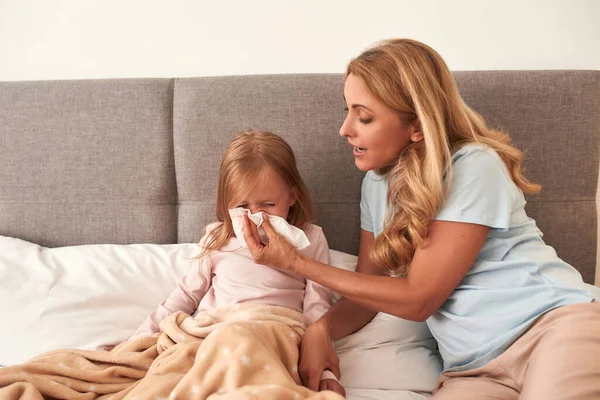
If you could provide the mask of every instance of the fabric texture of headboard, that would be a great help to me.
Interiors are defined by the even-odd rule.
[[[363,174],[354,167],[350,147],[337,133],[344,117],[343,76],[339,74],[300,74],[190,78],[15,82],[0,82],[0,235],[17,237],[51,247],[95,243],[169,243],[197,241],[205,224],[213,220],[217,174],[221,155],[230,139],[239,131],[250,128],[269,130],[284,137],[295,151],[301,172],[313,196],[318,224],[323,227],[332,249],[356,254],[358,249],[360,184]],[[454,73],[460,91],[466,102],[482,115],[491,127],[506,129],[525,154],[526,176],[543,186],[542,193],[528,197],[527,213],[538,222],[546,241],[557,249],[559,255],[581,271],[587,283],[594,280],[597,244],[596,190],[598,181],[600,125],[600,71],[480,71]]]

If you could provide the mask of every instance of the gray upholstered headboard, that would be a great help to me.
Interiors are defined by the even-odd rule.
[[[333,249],[357,253],[359,224],[358,202],[362,173],[355,169],[349,146],[337,133],[344,117],[341,75],[317,74],[313,75],[271,75],[203,78],[22,82],[0,82],[0,235],[13,236],[48,246],[57,246],[89,243],[168,243],[197,241],[204,225],[212,220],[218,164],[226,144],[237,132],[249,128],[268,129],[283,136],[294,147],[301,171],[314,197],[318,224],[322,225]],[[599,160],[600,116],[600,71],[492,71],[454,73],[464,99],[485,117],[491,126],[506,128],[526,154],[527,176],[544,186],[540,195],[528,196],[528,211],[545,233],[545,240],[556,247],[559,255],[579,269],[587,282],[593,282],[596,260],[596,194]]]

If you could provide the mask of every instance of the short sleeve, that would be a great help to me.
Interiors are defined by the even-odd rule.
[[[513,205],[514,193],[518,189],[508,174],[502,161],[492,150],[486,150],[478,148],[460,149],[453,158],[452,175],[450,187],[443,203],[435,219],[440,220],[470,223],[483,225],[498,229],[505,230],[509,228]]]
[[[362,182],[361,189],[361,199],[360,204],[361,218],[360,223],[361,229],[371,232],[374,232],[374,228],[369,206],[368,198],[369,192],[369,186],[368,184],[371,180],[369,172],[364,177]]]

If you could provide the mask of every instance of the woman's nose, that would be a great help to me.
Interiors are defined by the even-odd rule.
[[[347,116],[344,121],[339,131],[340,136],[345,137],[350,137],[351,135],[350,125],[348,116]]]

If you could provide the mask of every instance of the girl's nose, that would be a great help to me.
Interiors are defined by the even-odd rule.
[[[265,207],[258,205],[260,206],[248,206],[247,208],[250,210],[251,214],[254,214],[262,212],[266,212],[264,208]]]

